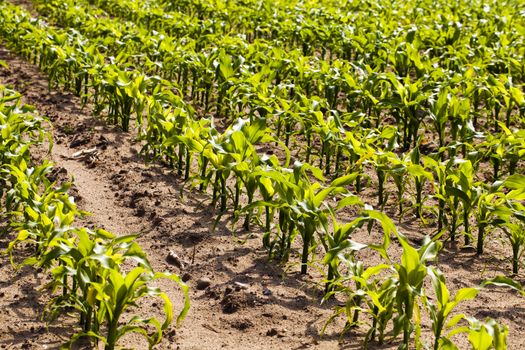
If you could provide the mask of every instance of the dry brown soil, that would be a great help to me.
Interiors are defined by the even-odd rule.
[[[0,83],[9,85],[23,94],[25,102],[36,106],[39,112],[49,118],[54,147],[50,155],[43,148],[33,150],[39,159],[49,159],[55,164],[58,180],[74,180],[73,193],[82,210],[90,211],[92,215],[79,221],[79,225],[102,228],[118,234],[139,234],[139,241],[155,269],[185,275],[191,288],[191,309],[181,328],[170,330],[158,349],[361,349],[361,329],[354,329],[340,340],[338,334],[345,320],[337,320],[322,337],[320,331],[331,312],[331,304],[321,305],[322,288],[315,284],[316,276],[299,276],[297,265],[285,266],[268,261],[266,252],[262,250],[260,233],[232,233],[229,217],[225,217],[216,229],[212,229],[216,217],[208,196],[189,192],[178,176],[165,166],[154,163],[148,165],[139,154],[140,146],[134,133],[126,133],[93,117],[88,107],[81,110],[79,99],[69,93],[48,89],[46,76],[1,47],[0,58],[8,63],[9,69],[0,69]],[[73,319],[62,318],[48,326],[39,318],[50,296],[40,290],[47,277],[31,268],[14,271],[6,257],[0,257],[0,349],[57,349],[75,327]],[[439,265],[446,275],[449,287],[454,291],[461,287],[474,286],[493,275],[509,273],[509,245],[494,237],[486,251],[491,253],[478,259],[473,251],[447,245],[440,255]],[[490,316],[509,326],[509,349],[525,349],[523,300],[508,290],[487,287],[478,298],[462,305],[458,310],[483,319]],[[424,231],[415,220],[409,220],[399,226],[414,241],[420,240]],[[176,309],[180,308],[180,294],[176,286],[167,282],[159,282],[175,302]],[[140,305],[140,310],[147,313],[160,314],[161,307],[157,300],[148,300]],[[146,345],[140,338],[128,337],[121,344],[129,348],[146,349]],[[170,251],[176,253],[184,263],[182,268],[168,261]],[[75,158],[74,153],[95,148],[97,153],[83,158]],[[355,238],[359,241],[377,241],[377,237],[362,233]],[[197,280],[208,278],[211,285],[201,290],[197,289]],[[364,262],[377,261],[377,257],[362,255]],[[395,244],[392,249],[394,255],[401,250]],[[4,236],[0,242],[3,249],[7,242]],[[396,348],[395,343],[380,348]],[[468,348],[463,340],[461,348]],[[429,332],[427,324],[424,334]]]

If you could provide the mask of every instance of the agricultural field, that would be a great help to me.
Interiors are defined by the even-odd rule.
[[[333,1],[329,0],[0,0],[0,309],[0,349],[447,349],[525,349],[525,300],[523,258],[525,247],[525,1],[517,0]]]

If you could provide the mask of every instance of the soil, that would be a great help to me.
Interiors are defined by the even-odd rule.
[[[157,349],[362,349],[362,330],[356,328],[339,338],[345,319],[338,318],[321,337],[321,331],[337,300],[321,304],[323,288],[315,283],[318,279],[314,270],[307,276],[300,276],[298,266],[269,261],[262,247],[260,232],[232,232],[230,217],[224,217],[214,230],[216,216],[208,196],[189,191],[179,176],[161,164],[146,162],[139,154],[141,147],[133,133],[127,133],[94,117],[88,107],[81,109],[80,99],[69,93],[48,89],[48,78],[33,67],[0,46],[0,59],[8,63],[9,69],[0,69],[0,83],[11,86],[22,94],[25,102],[33,105],[50,120],[49,130],[55,143],[49,155],[45,146],[33,150],[38,159],[49,159],[55,164],[57,181],[74,180],[73,194],[81,209],[93,214],[78,221],[78,225],[102,228],[120,235],[139,234],[138,240],[156,270],[174,272],[184,276],[190,286],[191,310],[181,326],[170,330]],[[50,296],[40,291],[47,277],[34,269],[13,270],[7,257],[0,257],[0,349],[57,349],[74,331],[74,319],[62,318],[48,325],[39,318]],[[507,274],[510,269],[508,244],[495,235],[486,248],[488,254],[477,258],[474,251],[447,244],[440,255],[439,266],[447,277],[448,285],[453,293],[459,288],[476,286],[484,279],[500,274]],[[460,305],[457,310],[481,319],[492,317],[509,326],[509,349],[525,349],[524,309],[522,299],[510,290],[490,287],[483,290],[476,299]],[[418,242],[428,230],[407,215],[406,221],[398,225],[413,242]],[[180,292],[174,284],[163,281],[158,283],[173,300],[176,310],[180,310]],[[140,312],[160,315],[162,307],[155,299],[140,304]],[[144,350],[148,345],[138,337],[123,338],[122,346]],[[377,241],[377,233],[360,232],[354,239],[363,243]],[[361,258],[366,262],[377,263],[378,257],[366,252]],[[399,256],[400,248],[394,244],[391,249],[393,256]],[[368,348],[396,348],[398,344],[389,344],[382,347],[372,345]],[[467,348],[466,340],[459,340],[460,348]],[[422,334],[429,334],[427,321]],[[4,248],[7,242],[4,236],[0,242]]]

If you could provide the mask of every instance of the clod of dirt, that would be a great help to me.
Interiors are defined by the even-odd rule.
[[[237,319],[239,320],[235,320],[230,323],[231,327],[239,330],[243,331],[254,326],[253,322],[251,320],[247,319]]]
[[[191,279],[191,275],[190,274],[186,272],[187,273],[185,273],[181,276],[181,280],[184,282],[186,282],[190,280]]]
[[[68,135],[73,135],[75,134],[75,130],[74,127],[68,124],[64,124],[63,126],[59,127],[59,129],[63,134]]]
[[[122,176],[119,171],[119,173],[117,174],[115,173],[110,176],[109,179],[112,180],[113,183],[120,183],[122,180]]]
[[[241,308],[246,307],[255,307],[256,303],[253,295],[243,292],[233,292],[230,288],[226,288],[223,298],[220,303],[222,305],[222,309],[223,313],[227,314],[231,314],[236,312],[240,310]]]
[[[135,199],[131,198],[128,204],[128,207],[132,209],[136,208],[136,203]]]
[[[230,293],[230,295],[225,296],[221,302],[222,307],[222,311],[227,314],[231,314],[236,312],[240,309],[240,305],[237,300],[234,299],[236,298],[232,298]]]
[[[70,148],[75,148],[88,144],[90,140],[89,138],[81,135],[82,134],[79,134],[75,135],[69,145]]]
[[[79,194],[79,190],[77,186],[75,185],[73,185],[70,189],[70,193],[74,198],[77,203],[83,200],[83,197]]]
[[[160,217],[156,216],[152,221],[152,225],[155,226],[160,226],[164,220],[162,217]]]
[[[108,144],[109,144],[109,140],[105,137],[106,136],[100,135],[97,143],[96,146],[102,148],[102,149],[106,149]]]
[[[278,335],[278,331],[274,328],[272,328],[266,332],[266,335],[271,337],[276,336]]]
[[[64,180],[67,176],[67,169],[66,169],[63,167],[56,167],[47,175],[48,179],[52,182],[56,182],[60,180]]]
[[[144,217],[146,213],[145,208],[141,206],[137,208],[135,212],[135,216],[140,217]]]
[[[211,280],[208,278],[205,277],[198,279],[196,285],[196,289],[199,290],[203,290],[207,288],[211,285]]]
[[[169,330],[166,334],[166,335],[170,341],[174,341],[174,340],[176,336],[176,330],[174,329]]]
[[[146,197],[147,199],[151,194],[146,190],[143,192],[139,192],[137,191],[133,192],[129,201],[128,207],[132,208],[132,209],[137,207],[138,201],[142,198]],[[122,175],[118,174],[114,174],[112,177],[118,182],[119,186],[124,185],[121,181],[122,177]],[[141,214],[144,216],[145,212]]]
[[[205,293],[205,295],[211,299],[218,300],[222,297],[221,296],[220,290],[215,289],[211,288],[208,288]]]
[[[183,270],[185,265],[184,264],[181,258],[174,252],[170,250],[170,251],[166,258],[166,261],[170,264],[179,268],[179,269]]]

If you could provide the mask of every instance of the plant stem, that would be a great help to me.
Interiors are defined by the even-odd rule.
[[[305,229],[303,247],[302,257],[301,270],[301,274],[306,274],[307,272],[307,266],[308,260],[309,250],[311,243],[311,239],[313,235],[313,223],[306,221],[305,224]]]
[[[479,255],[483,254],[483,248],[485,229],[485,224],[479,224],[478,229],[477,248],[477,255]]]

